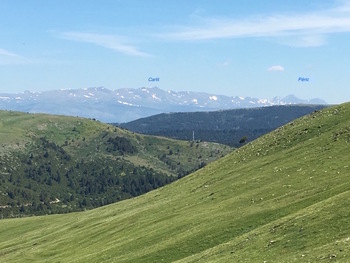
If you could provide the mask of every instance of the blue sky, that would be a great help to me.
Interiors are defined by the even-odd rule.
[[[282,97],[292,94],[304,99],[321,98],[332,104],[350,101],[350,66],[350,1],[276,0],[247,0],[243,1],[222,0],[218,1],[210,0],[73,0],[0,0],[0,93],[95,87],[105,87],[111,89],[157,86],[165,90],[182,91],[197,91],[234,96],[269,98],[276,96]],[[149,77],[159,78],[158,82],[148,82]],[[298,81],[299,77],[308,78],[310,81]]]

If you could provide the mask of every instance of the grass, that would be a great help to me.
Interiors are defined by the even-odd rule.
[[[136,198],[89,211],[62,215],[0,220],[0,257],[2,262],[336,262],[350,262],[350,183],[349,179],[350,103],[338,107],[328,108],[297,120],[235,151],[231,154],[180,180]]]

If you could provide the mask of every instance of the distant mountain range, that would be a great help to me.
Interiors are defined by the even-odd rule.
[[[104,122],[122,123],[162,113],[177,112],[210,111],[224,109],[248,108],[278,105],[303,104],[327,104],[324,100],[318,99],[304,100],[291,95],[284,98],[276,97],[272,99],[263,99],[247,97],[233,97],[199,92],[181,91],[183,92],[165,91],[156,87],[151,88],[125,89],[112,90],[101,87],[96,88],[72,89],[37,92],[28,91],[21,93],[0,93],[0,109],[9,110],[15,110],[34,113],[43,113],[56,114],[94,118]]]

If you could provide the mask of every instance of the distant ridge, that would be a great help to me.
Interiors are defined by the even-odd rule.
[[[162,113],[177,112],[210,111],[228,109],[261,107],[265,106],[298,104],[328,104],[320,99],[303,100],[291,95],[284,98],[276,97],[268,99],[235,96],[235,97],[198,92],[183,91],[179,92],[162,90],[157,87],[144,87],[136,89],[122,89],[112,90],[102,87],[94,87],[96,88],[72,89],[66,89],[50,91],[36,92],[27,91],[22,93],[0,93],[0,109],[9,110],[14,110],[33,113],[45,113],[94,118],[106,123],[122,123]]]
[[[188,112],[167,114],[165,113],[152,116],[121,124],[119,126],[134,132],[152,135],[163,136],[176,139],[187,140],[193,140],[193,134],[196,140],[210,141],[237,147],[244,145],[243,142],[249,142],[293,120],[305,115],[321,109],[326,105],[293,105],[275,106],[271,106],[255,108],[249,108],[202,112]]]

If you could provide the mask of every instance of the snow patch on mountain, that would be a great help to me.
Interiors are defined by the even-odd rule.
[[[152,98],[156,100],[161,101],[161,99],[160,98],[155,95],[157,94],[152,94]]]

